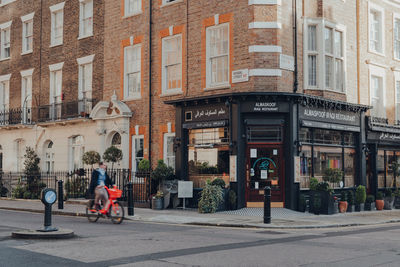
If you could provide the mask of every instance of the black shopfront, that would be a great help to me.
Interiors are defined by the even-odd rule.
[[[394,188],[400,186],[400,178],[394,170],[393,165],[400,162],[400,126],[394,125],[389,125],[386,120],[371,118],[371,117],[366,118],[367,132],[367,143],[368,145],[366,150],[367,158],[367,173],[366,177],[367,181],[366,183],[368,192],[375,195],[379,190],[383,190],[385,188]]]
[[[362,183],[362,158],[366,156],[362,151],[363,135],[363,126],[365,107],[341,102],[336,102],[325,99],[300,94],[272,93],[248,93],[212,96],[207,98],[196,98],[166,102],[176,107],[176,136],[175,143],[177,176],[194,182],[194,187],[202,187],[208,178],[222,177],[237,193],[238,207],[255,207],[263,201],[264,187],[269,184],[272,190],[272,201],[279,203],[290,209],[297,209],[299,191],[308,189],[310,177],[318,176],[326,168],[342,168],[345,172],[342,186],[347,187]]]

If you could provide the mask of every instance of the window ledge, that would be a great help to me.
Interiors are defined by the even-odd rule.
[[[122,17],[122,19],[126,19],[137,16],[143,14],[143,11],[138,11],[140,12],[131,13],[133,14],[128,14]]]
[[[387,56],[383,53],[385,52],[379,52],[368,49],[368,51],[369,53],[384,57],[385,57]]]
[[[93,37],[93,34],[89,34],[91,35],[80,36],[76,39],[80,40],[87,38],[92,37]]]
[[[25,55],[33,53],[33,50],[27,50],[29,51],[25,51],[21,53],[21,55]]]
[[[180,89],[176,89],[178,90],[172,90],[168,92],[164,92],[166,91],[162,92],[163,93],[159,96],[162,97],[166,97],[178,95],[182,95],[183,93],[184,92]]]
[[[49,47],[51,48],[59,46],[62,46],[64,44],[62,43],[58,44],[51,44]]]
[[[9,57],[5,58],[0,58],[0,62],[5,61],[10,59],[12,57]]]
[[[184,1],[182,0],[178,0],[171,2],[162,4],[160,7],[161,8],[173,5],[174,4],[181,3]]]
[[[141,98],[140,94],[139,96],[133,96],[125,98],[122,100],[124,102],[138,100],[142,99]]]
[[[330,89],[322,88],[323,89],[319,88],[304,88],[304,90],[320,91],[324,91],[336,93],[346,95],[346,90],[343,92],[338,91]]]
[[[209,86],[205,88],[204,87],[204,91],[218,90],[225,89],[231,89],[231,85],[229,84],[222,84],[224,85]]]

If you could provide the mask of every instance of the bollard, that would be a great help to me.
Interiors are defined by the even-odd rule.
[[[271,189],[268,185],[264,190],[264,223],[266,224],[270,224],[271,222]]]
[[[63,190],[63,182],[64,181],[60,180],[58,182],[58,209],[63,209],[63,195],[64,197]]]
[[[133,192],[133,184],[134,183],[130,182],[127,184],[128,200],[128,215],[130,216],[134,216],[134,209]]]
[[[59,229],[52,227],[52,215],[51,213],[52,207],[51,207],[55,202],[57,198],[55,190],[48,188],[42,190],[41,195],[41,200],[42,202],[45,206],[44,228],[37,231],[43,232],[47,232],[56,231]]]

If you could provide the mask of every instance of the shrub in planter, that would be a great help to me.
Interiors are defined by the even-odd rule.
[[[364,204],[366,200],[366,190],[365,186],[361,185],[359,185],[356,190],[355,197],[356,202],[355,211],[359,211],[358,212],[364,209]]]
[[[364,207],[364,210],[369,211],[370,211],[374,208],[372,206],[375,201],[375,197],[372,195],[367,195],[366,200]]]
[[[339,183],[342,180],[343,176],[343,171],[339,169],[335,168],[327,168],[329,169],[325,169],[322,179],[327,182],[329,182],[333,184]]]
[[[199,208],[198,208],[200,213],[215,213],[219,205],[223,200],[222,192],[222,188],[219,186],[211,185],[210,181],[208,181],[203,189],[199,202]]]
[[[147,159],[142,159],[139,163],[138,168],[138,172],[145,173],[149,172],[150,170],[150,161]]]
[[[351,190],[347,192],[347,199],[348,205],[347,212],[352,212],[354,209],[354,196],[352,191]]]
[[[162,210],[164,207],[164,195],[162,191],[158,191],[152,198],[152,209],[157,210]]]
[[[319,215],[320,213],[320,212],[322,205],[321,197],[320,193],[315,193],[314,195],[313,202],[313,206],[314,214]]]
[[[220,178],[218,178],[214,179],[211,183],[211,185],[221,186],[219,187],[224,188],[225,188],[225,184],[226,185],[224,180]]]
[[[317,190],[318,183],[319,183],[317,179],[315,177],[311,177],[310,180],[310,190]]]
[[[306,208],[306,200],[304,194],[300,194],[299,196],[298,207],[298,211],[303,212],[305,212]]]
[[[233,190],[229,190],[228,197],[230,207],[228,207],[232,210],[236,210],[237,208],[237,195],[235,191]]]
[[[87,165],[91,165],[91,166],[93,170],[93,165],[99,163],[101,161],[101,157],[99,153],[95,151],[91,150],[93,151],[88,151],[83,154],[82,158],[82,162]]]
[[[400,209],[400,193],[399,189],[395,189],[397,190],[394,193],[395,200],[394,201],[394,206],[396,209]]]
[[[348,204],[347,199],[347,195],[345,191],[343,191],[342,190],[340,199],[339,204],[339,209],[340,213],[345,213],[347,210]]]
[[[384,207],[384,203],[383,196],[382,192],[378,192],[376,198],[375,202],[376,206],[377,211],[378,210],[382,210]]]
[[[338,211],[335,207],[335,200],[332,194],[333,190],[328,183],[324,181],[325,182],[322,182],[318,183],[317,188],[316,188],[320,198],[321,202],[319,213],[324,214],[333,214]]]
[[[392,208],[393,203],[394,199],[392,191],[390,188],[386,188],[385,190],[384,203],[384,209],[387,210],[391,210]]]

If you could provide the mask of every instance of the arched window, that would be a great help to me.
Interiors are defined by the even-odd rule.
[[[54,163],[55,153],[53,147],[54,143],[52,141],[48,141],[47,145],[45,145],[45,171],[49,173],[52,172],[54,172]]]
[[[83,136],[76,136],[72,138],[72,156],[73,170],[76,170],[83,167],[82,157],[84,152],[84,140]]]
[[[121,135],[119,133],[115,133],[112,138],[111,145],[116,147],[120,149],[121,147]]]

